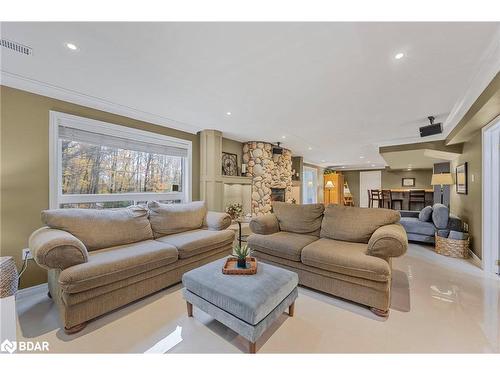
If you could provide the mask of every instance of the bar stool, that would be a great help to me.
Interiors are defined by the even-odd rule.
[[[374,207],[373,203],[376,202],[377,202],[377,207],[382,208],[383,206],[383,200],[382,193],[380,190],[376,189],[372,189],[371,192],[371,203],[372,203],[371,207]]]
[[[401,210],[403,209],[402,204],[403,206],[403,198],[395,198],[394,199],[392,190],[390,190],[390,196],[391,204],[390,208],[393,209],[394,209],[395,203],[399,203],[399,210]]]
[[[409,198],[408,209],[411,210],[412,204],[422,204],[422,209],[425,205],[425,190],[410,190],[409,194]]]
[[[367,190],[368,194],[368,207],[370,207],[371,208],[373,204],[371,193],[370,189]]]
[[[387,208],[391,208],[392,205],[391,194],[390,190],[385,190],[384,188],[381,192],[382,198],[382,208],[385,208],[387,202]]]

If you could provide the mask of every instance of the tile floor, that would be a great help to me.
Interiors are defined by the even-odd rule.
[[[378,318],[361,306],[301,287],[294,317],[290,319],[285,313],[257,343],[258,353],[354,353],[416,352],[420,353],[447,352],[500,352],[500,279],[484,276],[481,270],[468,261],[441,257],[423,245],[411,244],[405,257],[394,259],[393,295],[390,318],[386,319]],[[187,317],[185,304],[181,295],[179,284],[93,321],[79,334],[68,336],[60,329],[57,310],[54,304],[46,295],[46,285],[17,296],[17,340],[49,340],[51,352],[116,352],[139,353],[148,352],[167,353],[241,353],[247,350],[246,340],[195,308],[194,319]]]

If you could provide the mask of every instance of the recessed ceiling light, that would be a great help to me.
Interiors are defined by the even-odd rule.
[[[342,169],[346,168],[344,167],[346,166],[341,166]]]
[[[312,150],[312,147],[308,147],[308,150]]]
[[[361,159],[362,159],[366,158],[363,156],[358,157]]]
[[[371,161],[367,161],[367,163],[371,163]]]
[[[284,135],[280,137],[283,139],[286,139],[286,136]]]
[[[373,164],[370,166],[374,167],[377,165]]]
[[[233,113],[230,112],[226,112],[226,115],[229,116]]]
[[[325,163],[325,160],[321,160],[322,163]]]
[[[67,42],[69,43],[66,43],[66,47],[71,50],[73,50],[73,51],[78,49],[78,48],[75,44],[71,43]]]
[[[404,57],[404,53],[400,52],[401,53],[398,53],[395,55],[395,59],[400,59]]]

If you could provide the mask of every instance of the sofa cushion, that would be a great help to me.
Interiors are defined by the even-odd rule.
[[[384,282],[390,279],[391,271],[388,262],[380,258],[367,255],[367,245],[362,243],[357,243],[334,240],[326,238],[322,238],[304,247],[302,251],[301,260],[304,264],[333,272],[362,278],[375,281]]]
[[[177,261],[178,257],[176,248],[169,244],[153,240],[148,240],[131,244],[108,248],[92,252],[89,256],[88,262],[76,265],[61,271],[59,278],[59,283],[64,291],[70,293],[76,293],[105,285],[137,275],[147,271],[173,263]]]
[[[273,202],[272,204],[273,212],[276,216],[278,220],[280,229],[282,231],[304,234],[312,234],[319,235],[324,208],[323,204],[304,204],[300,205],[280,202]]]
[[[300,261],[301,253],[302,249],[307,245],[319,239],[316,236],[310,235],[287,232],[278,232],[269,235],[253,234],[248,238],[248,244],[250,248],[267,254],[273,255],[278,257],[295,261]]]
[[[432,220],[436,228],[441,229],[446,229],[448,225],[449,214],[449,210],[448,207],[442,204],[438,203],[437,203],[433,205]]]
[[[432,206],[425,206],[420,212],[418,216],[418,219],[423,222],[428,222],[432,220],[432,214],[433,210]]]
[[[148,212],[146,208],[139,206],[131,206],[126,208],[112,209],[74,209],[70,208],[64,209],[44,210],[41,215],[43,223],[51,228],[67,231],[82,241],[89,251],[137,242],[145,240],[152,239],[153,235],[150,223],[148,219]]]
[[[198,229],[189,231],[170,235],[158,238],[157,241],[169,244],[177,248],[180,259],[184,259],[221,247],[231,245],[234,240],[235,232],[231,230],[227,230],[215,231],[203,229]]]
[[[164,204],[154,201],[148,202],[149,214],[149,218],[155,238],[171,234],[178,233],[201,228],[205,219],[207,213],[207,209],[204,201],[198,201],[182,204]]]
[[[375,230],[382,226],[397,223],[400,218],[400,214],[394,210],[379,208],[364,208],[334,205],[330,205],[325,208],[324,216],[321,227],[321,237],[344,241],[363,243],[367,243]]]
[[[408,233],[420,234],[430,236],[434,236],[436,229],[432,222],[425,222],[421,221],[417,218],[403,217],[400,222]]]

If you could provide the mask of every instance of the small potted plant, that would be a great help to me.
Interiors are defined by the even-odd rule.
[[[240,268],[246,268],[246,259],[249,255],[250,254],[250,250],[246,244],[241,245],[241,247],[238,243],[234,248],[234,254],[237,258],[237,267]]]
[[[229,205],[228,205],[226,209],[226,213],[230,215],[231,219],[234,220],[242,216],[243,210],[242,205],[239,203],[234,203]]]

